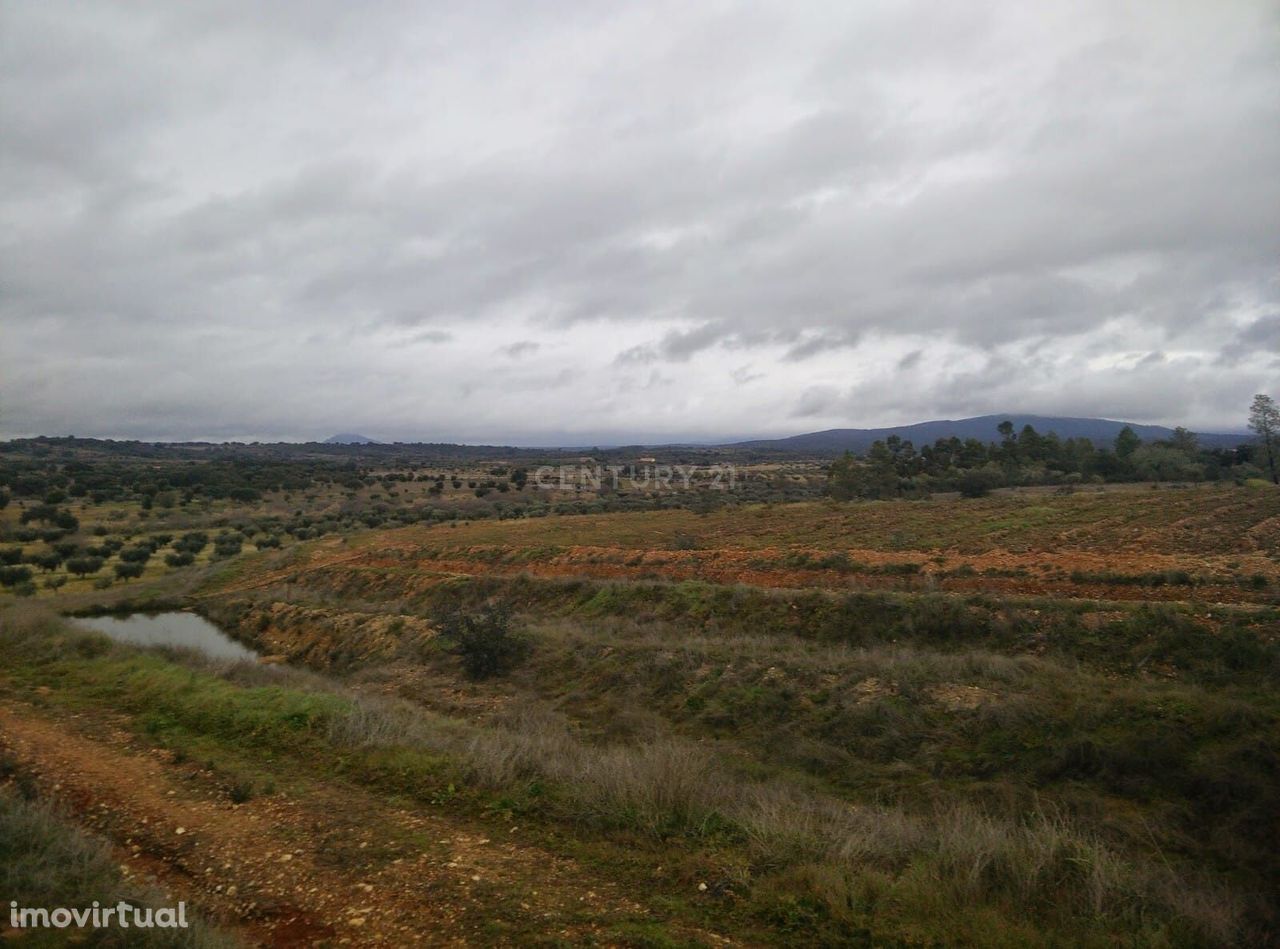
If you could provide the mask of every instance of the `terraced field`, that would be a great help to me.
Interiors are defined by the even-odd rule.
[[[59,592],[61,608],[194,608],[265,657],[250,667],[109,644],[46,613],[51,597],[0,609],[0,782],[50,800],[95,832],[134,881],[184,896],[231,943],[702,945],[1269,945],[1280,937],[1280,863],[1270,842],[1280,836],[1280,497],[1269,489],[1200,487],[845,504],[813,503],[444,523],[339,535],[235,556],[103,591]],[[487,675],[469,674],[457,618],[517,644]]]
[[[690,580],[786,589],[904,589],[1123,600],[1184,600],[1211,603],[1275,603],[1280,585],[1280,497],[1268,490],[1209,488],[998,497],[983,500],[756,506],[698,515],[677,511],[478,522],[376,533],[312,548],[286,572],[301,582],[351,584],[353,574],[367,573],[380,595],[409,594],[446,577],[525,576],[609,580]],[[245,585],[270,585],[286,573],[255,575]]]

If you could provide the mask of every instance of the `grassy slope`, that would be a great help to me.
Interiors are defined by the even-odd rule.
[[[514,813],[604,864],[617,857],[624,869],[641,853],[674,865],[677,876],[709,879],[720,897],[691,907],[674,892],[654,891],[672,914],[701,916],[749,938],[781,938],[793,929],[855,943],[870,936],[991,943],[993,934],[1012,945],[1060,938],[1083,943],[1125,933],[1144,943],[1229,941],[1242,923],[1234,902],[1183,869],[1175,870],[1120,850],[1065,811],[1046,804],[1014,813],[957,798],[928,808],[866,803],[850,811],[835,797],[794,782],[754,780],[695,744],[667,739],[622,748],[583,741],[554,721],[530,719],[481,726],[439,718],[410,707],[364,702],[315,682],[283,676],[278,685],[248,685],[156,656],[110,647],[97,637],[45,628],[7,639],[4,649],[11,682],[27,689],[43,685],[81,712],[100,707],[126,711],[138,729],[166,742],[198,741],[261,757],[265,768],[303,768],[316,779],[335,771],[382,791],[477,813]]]
[[[704,584],[604,583],[524,578],[440,582],[425,552],[493,545],[537,558],[562,546],[594,544],[629,549],[756,547],[920,551],[951,545],[1104,551],[1120,546],[1273,565],[1280,494],[1206,489],[985,501],[767,507],[700,517],[683,512],[545,519],[375,533],[273,556],[293,583],[254,589],[269,564],[249,558],[223,568],[214,588],[233,591],[202,601],[273,647],[311,637],[307,660],[321,666],[351,634],[342,617],[378,625],[367,650],[345,653],[346,673],[369,689],[400,691],[412,705],[370,703],[325,685],[286,679],[261,688],[147,657],[78,644],[11,652],[23,687],[52,683],[67,703],[128,709],[138,728],[164,739],[260,750],[320,776],[335,768],[379,790],[480,813],[518,813],[563,848],[630,869],[651,858],[674,866],[680,880],[711,880],[711,897],[696,899],[644,882],[675,917],[707,917],[726,932],[778,941],[820,931],[829,940],[895,939],[976,943],[1103,942],[1118,936],[1144,944],[1260,941],[1273,927],[1276,828],[1279,742],[1275,611],[1231,617],[1218,607],[1156,611],[909,594],[781,594]],[[535,641],[534,659],[508,681],[460,688],[453,660],[429,642],[394,635],[444,600],[479,602],[496,595],[522,608]],[[372,554],[381,560],[356,571],[336,558]],[[277,599],[293,602],[298,617],[284,621]],[[307,573],[308,556],[333,566]],[[389,543],[402,559],[381,563]]]

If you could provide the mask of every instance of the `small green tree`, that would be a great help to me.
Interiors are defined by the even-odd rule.
[[[77,557],[67,560],[66,564],[68,571],[80,577],[96,573],[101,570],[105,560],[98,556],[88,556],[84,557]]]
[[[114,567],[114,571],[117,578],[124,580],[135,579],[141,577],[144,571],[144,564],[136,561],[117,563]]]
[[[1280,484],[1280,478],[1277,474],[1276,454],[1277,450],[1276,442],[1280,439],[1280,409],[1269,395],[1256,394],[1252,403],[1249,418],[1249,426],[1259,437],[1272,479],[1274,484]]]
[[[1126,424],[1117,435],[1115,441],[1115,454],[1122,459],[1129,459],[1141,444],[1141,438]]]
[[[858,495],[869,499],[880,499],[896,497],[900,494],[898,474],[893,452],[885,441],[875,441],[867,453],[865,464],[858,469],[859,476]]]
[[[473,679],[483,679],[507,672],[525,658],[531,650],[528,639],[512,630],[511,610],[500,604],[488,604],[479,610],[470,612],[455,608],[442,611],[433,618],[441,638],[452,644],[452,651],[460,657],[466,674]]]
[[[57,569],[62,564],[63,560],[62,556],[55,551],[49,553],[36,555],[29,558],[29,562],[46,572],[51,572]]]
[[[152,555],[152,551],[149,546],[142,544],[124,549],[119,552],[119,557],[121,561],[145,565]]]
[[[1180,426],[1175,429],[1170,441],[1171,447],[1189,456],[1194,457],[1198,451],[1198,440],[1196,434]]]
[[[833,462],[828,472],[828,492],[834,499],[842,501],[850,500],[856,496],[857,481],[856,470],[858,463],[848,450]]]
[[[29,567],[8,565],[0,567],[0,586],[12,587],[31,581],[32,573]]]

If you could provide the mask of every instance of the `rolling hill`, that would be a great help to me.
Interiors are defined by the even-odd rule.
[[[1055,432],[1061,439],[1087,437],[1099,446],[1110,443],[1127,423],[1143,441],[1166,439],[1172,436],[1174,430],[1163,426],[1138,424],[1106,419],[1007,414],[991,415],[955,420],[935,420],[893,427],[864,429],[834,429],[781,438],[735,443],[732,447],[766,451],[803,452],[817,454],[838,454],[848,450],[857,453],[865,452],[874,442],[895,435],[910,440],[917,446],[931,443],[940,438],[975,438],[985,442],[999,441],[997,425],[1009,419],[1019,431],[1029,423],[1041,434]],[[1197,433],[1201,444],[1207,447],[1232,447],[1250,440],[1252,436],[1240,433]]]

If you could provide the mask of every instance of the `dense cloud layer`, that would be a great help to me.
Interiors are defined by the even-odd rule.
[[[1280,16],[1271,2],[1008,4],[457,3],[65,4],[41,1],[0,7],[0,434],[71,433],[134,437],[303,438],[355,430],[380,438],[556,443],[754,435],[1009,411],[1115,417],[1238,430],[1253,392],[1280,390]]]

